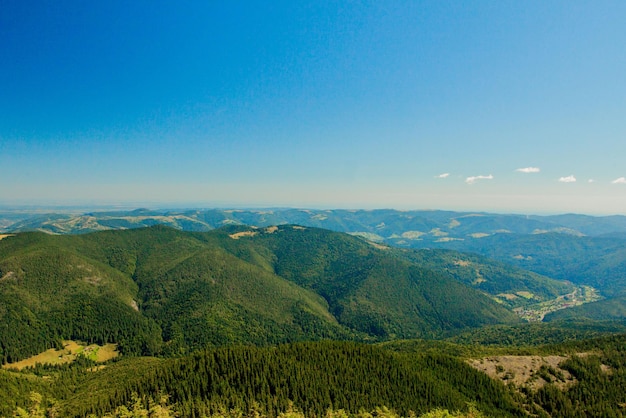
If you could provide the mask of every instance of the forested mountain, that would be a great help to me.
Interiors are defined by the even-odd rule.
[[[161,224],[188,231],[207,231],[227,225],[245,225],[263,227],[274,225],[291,224],[322,228],[361,236],[371,241],[403,248],[438,248],[477,253],[495,260],[556,279],[593,286],[607,296],[621,294],[626,284],[626,216],[595,217],[582,215],[531,216],[439,211],[352,210],[315,210],[293,209],[258,210],[225,210],[221,209],[166,211],[139,209],[133,211],[95,212],[80,214],[33,214],[3,212],[4,232],[34,230],[56,233],[81,233],[109,229],[129,229]],[[23,218],[16,221],[18,214]]]
[[[138,209],[133,211],[95,212],[77,214],[34,214],[30,216],[23,212],[2,212],[4,232],[38,230],[54,233],[81,233],[109,229],[128,229],[163,224],[177,229],[193,231],[207,231],[227,225],[245,225],[263,227],[274,225],[291,224],[322,228],[361,236],[371,241],[403,248],[438,248],[477,253],[495,260],[556,279],[593,286],[609,297],[623,292],[626,281],[626,216],[595,217],[575,214],[548,216],[536,216],[440,211],[352,210],[309,210],[303,209],[235,210],[214,209],[202,210],[158,210]]]
[[[189,233],[161,226],[123,231],[107,231],[84,235],[55,236],[39,233],[23,233],[0,240],[0,296],[3,308],[0,318],[0,346],[4,362],[17,360],[59,344],[62,339],[76,339],[95,343],[115,342],[123,353],[182,353],[205,346],[238,343],[266,344],[320,338],[370,340],[434,336],[460,329],[498,323],[516,323],[519,318],[484,294],[445,274],[435,272],[389,248],[378,248],[358,238],[321,229],[289,226],[263,228],[229,227],[205,233]]]
[[[309,416],[323,416],[328,409],[343,410],[349,413],[356,413],[362,410],[370,411],[384,405],[406,416],[410,412],[423,413],[435,408],[466,411],[470,402],[491,416],[513,417],[526,415],[517,396],[503,385],[471,367],[460,359],[445,355],[398,354],[375,346],[342,342],[319,342],[290,344],[263,348],[237,346],[203,350],[178,359],[130,358],[111,364],[97,372],[81,372],[80,364],[58,367],[41,367],[33,371],[40,376],[49,376],[46,380],[26,373],[11,373],[0,370],[0,388],[22,394],[25,388],[44,394],[44,406],[49,407],[51,398],[55,398],[58,416],[84,416],[92,412],[99,416],[131,400],[132,395],[154,399],[166,393],[182,417],[212,416],[216,413],[239,410],[241,414],[251,410],[273,417],[288,409],[291,403]],[[26,404],[27,400],[5,399],[0,395],[0,415],[9,414],[18,406]]]
[[[437,344],[421,341],[406,341],[378,346],[346,342],[321,342],[293,343],[269,347],[236,346],[209,348],[178,358],[128,357],[95,370],[87,359],[60,366],[40,366],[20,372],[0,370],[0,415],[9,416],[21,411],[22,416],[54,416],[81,417],[90,415],[103,416],[116,410],[115,416],[149,416],[129,413],[126,404],[137,413],[150,407],[155,416],[168,417],[168,410],[185,417],[322,416],[346,417],[397,416],[385,412],[387,407],[401,415],[422,414],[437,408],[441,413],[426,416],[449,417],[446,411],[476,411],[467,416],[512,417],[516,416],[557,417],[595,416],[600,417],[624,417],[626,374],[625,339],[623,335],[546,346],[504,349],[484,349],[475,345]],[[528,368],[527,380],[517,380],[511,368],[524,363]],[[494,378],[482,372],[480,363],[497,363]],[[303,411],[303,415],[283,414],[291,410]],[[165,408],[153,408],[160,403],[170,404]]]
[[[447,246],[460,250],[476,252],[492,259],[497,260],[556,279],[566,280],[581,285],[589,285],[599,290],[606,299],[561,312],[557,312],[547,315],[546,320],[573,318],[585,318],[598,320],[609,319],[626,320],[626,240],[618,236],[579,237],[555,233],[533,235],[523,235],[507,234],[490,236],[473,242],[459,245],[455,243]]]
[[[526,305],[552,299],[573,291],[574,287],[569,281],[557,280],[519,268],[513,265],[500,262],[472,253],[463,253],[451,250],[439,249],[421,249],[419,250],[405,250],[400,253],[408,259],[424,267],[446,274],[450,275],[459,281],[491,295],[500,303],[513,307]]]
[[[463,253],[448,249],[394,247],[329,230],[291,224],[255,227],[225,222],[225,226],[207,231],[190,232],[161,225],[123,230],[107,230],[88,234],[54,235],[37,232],[5,234],[0,241],[0,352],[4,363],[19,360],[71,339],[92,343],[116,342],[122,357],[98,371],[84,356],[68,366],[39,366],[19,373],[0,370],[0,415],[11,415],[18,407],[27,408],[29,397],[59,416],[102,415],[141,399],[140,405],[155,405],[161,395],[168,395],[171,406],[182,416],[214,416],[252,414],[275,416],[293,406],[308,416],[322,416],[330,409],[352,414],[386,405],[403,415],[426,412],[435,408],[466,411],[469,403],[488,416],[622,416],[624,385],[623,336],[549,347],[544,352],[595,353],[564,360],[562,368],[576,378],[568,383],[559,371],[545,368],[536,372],[549,384],[540,388],[507,386],[468,366],[466,357],[482,351],[477,345],[508,347],[515,352],[535,352],[531,344],[570,341],[624,329],[624,324],[605,320],[621,320],[625,314],[620,277],[622,242],[618,236],[587,237],[569,233],[516,234],[500,233],[473,239],[475,253]],[[572,292],[572,282],[596,284],[611,298],[547,315],[545,324],[525,325],[510,309]],[[405,339],[454,336],[446,342],[425,342]],[[440,240],[440,245],[459,246],[469,240]],[[328,339],[354,342],[295,342]],[[609,276],[584,277],[601,271],[610,272]],[[385,341],[385,346],[361,345]],[[531,273],[523,267],[547,274]]]
[[[463,251],[470,251],[482,254],[487,257],[555,278],[593,286],[610,295],[620,293],[626,288],[626,241],[619,238],[597,237],[578,237],[555,233],[527,235],[500,234],[463,244],[449,244],[448,247]]]

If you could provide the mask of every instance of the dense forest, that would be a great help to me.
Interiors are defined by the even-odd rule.
[[[399,338],[434,337],[459,330],[493,324],[513,324],[521,321],[515,314],[485,294],[444,271],[439,272],[407,256],[403,251],[376,247],[356,237],[319,229],[288,226],[261,229],[230,227],[203,233],[184,232],[161,226],[122,231],[105,231],[86,235],[54,236],[41,233],[25,233],[0,240],[0,300],[4,309],[0,314],[0,354],[3,363],[9,363],[60,345],[62,340],[73,339],[93,343],[117,343],[122,354],[161,355],[183,354],[206,347],[240,343],[262,345],[321,339],[376,341]],[[502,269],[497,266],[493,270],[483,269],[485,279],[496,280]],[[546,295],[554,291],[551,283],[538,282]],[[525,281],[514,279],[511,285],[526,288]]]
[[[149,228],[57,236],[37,232],[16,234],[0,240],[0,355],[4,366],[0,373],[0,416],[146,416],[233,417],[456,416],[619,417],[626,414],[626,336],[619,296],[546,315],[547,322],[525,324],[512,309],[571,292],[574,285],[477,255],[448,250],[392,248],[337,232],[294,225],[261,228],[233,225],[206,232],[186,232],[158,225]],[[102,364],[84,354],[60,364],[37,364],[17,370],[13,363],[52,348],[62,350],[67,339],[89,344],[115,343],[118,356]],[[499,361],[500,356],[559,357],[559,361],[534,368],[527,381],[515,381],[515,373],[499,363],[493,376],[474,365]],[[504,299],[503,294],[533,295],[526,300]],[[593,304],[602,304],[611,315],[599,315]]]
[[[540,387],[508,385],[471,367],[465,359],[508,352],[503,348],[487,350],[475,346],[461,346],[451,343],[425,349],[425,343],[406,341],[403,348],[340,342],[291,343],[268,347],[234,346],[201,350],[179,358],[126,357],[94,371],[92,361],[82,358],[71,364],[56,366],[38,366],[20,371],[0,371],[0,415],[9,416],[20,409],[24,412],[35,407],[51,416],[103,416],[141,406],[147,410],[157,406],[179,416],[199,417],[230,416],[277,416],[288,411],[297,411],[304,416],[328,416],[328,411],[340,411],[347,416],[387,410],[401,416],[419,415],[438,410],[497,417],[513,416],[568,417],[620,417],[626,414],[626,336],[613,336],[545,346],[528,347],[524,349],[538,355],[557,352],[567,356],[556,369],[544,366],[535,374],[547,384]]]

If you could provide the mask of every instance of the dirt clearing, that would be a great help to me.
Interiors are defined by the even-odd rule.
[[[499,379],[505,383],[511,383],[518,387],[526,386],[535,390],[543,386],[547,383],[552,383],[561,388],[564,388],[576,382],[576,380],[568,371],[561,368],[560,364],[569,359],[569,356],[560,356],[556,355],[544,356],[527,356],[504,355],[500,356],[491,356],[480,359],[471,359],[467,362],[473,367],[488,374],[492,378]],[[611,373],[610,367],[602,364],[602,371],[606,373]],[[577,353],[576,356],[583,357],[591,353]]]

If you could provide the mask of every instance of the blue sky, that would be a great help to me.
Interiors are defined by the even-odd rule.
[[[220,2],[112,1],[108,2],[3,0],[0,15],[0,204],[26,203],[232,206],[483,210],[492,212],[626,214],[626,1],[324,1]]]

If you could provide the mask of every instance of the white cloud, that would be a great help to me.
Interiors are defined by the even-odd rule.
[[[450,176],[450,173],[442,173],[442,174],[435,176],[435,178],[442,179],[444,179]]]
[[[514,171],[525,173],[536,173],[540,172],[540,168],[536,167],[527,167],[523,168],[519,168]]]
[[[625,177],[621,177],[612,181],[612,184],[626,184],[626,179]]]
[[[589,178],[588,183],[593,183],[596,181],[594,179],[590,179]]]
[[[575,182],[577,181],[574,175],[569,175],[571,176],[563,177],[559,178],[558,182],[569,183]]]
[[[476,182],[478,180],[491,180],[494,178],[492,174],[485,176],[486,175],[473,176],[467,177],[465,181],[466,181],[467,184],[472,184]]]

